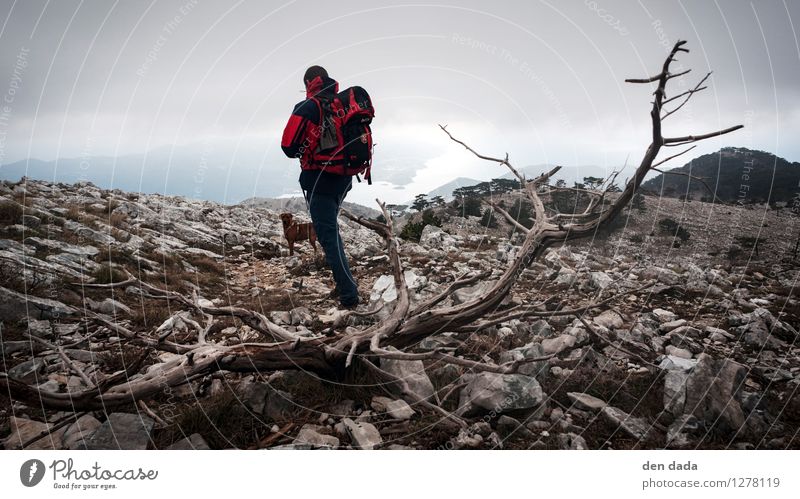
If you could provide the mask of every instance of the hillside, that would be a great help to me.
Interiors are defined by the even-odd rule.
[[[242,201],[239,205],[244,207],[265,209],[277,212],[282,212],[287,211],[293,213],[307,213],[307,206],[304,198],[300,197],[270,198],[254,197]],[[346,201],[341,205],[345,209],[356,215],[371,218],[377,217],[380,213],[379,211],[356,203]]]
[[[767,152],[742,148],[726,147],[715,153],[703,155],[671,171],[684,173],[703,178],[719,199],[729,203],[763,203],[788,202],[800,194],[800,162],[791,162]],[[710,199],[711,194],[701,182],[683,175],[662,174],[643,183],[642,188],[669,197],[677,197],[688,195],[692,199]]]
[[[289,257],[276,210],[253,203],[230,206],[178,197],[105,190],[89,183],[61,184],[30,180],[24,183],[0,182],[0,348],[4,362],[0,384],[0,438],[5,447],[92,449],[197,448],[561,449],[700,448],[799,448],[800,304],[794,291],[800,273],[793,250],[800,219],[788,212],[645,196],[642,207],[624,211],[614,232],[548,250],[520,274],[495,323],[437,331],[418,345],[458,358],[460,363],[445,364],[434,358],[379,361],[381,366],[468,422],[468,428],[441,426],[442,417],[353,371],[341,380],[325,378],[287,363],[279,370],[249,372],[256,348],[275,345],[264,324],[297,338],[279,343],[284,352],[340,336],[343,330],[381,324],[399,302],[383,240],[365,227],[341,218],[342,239],[369,316],[347,315],[330,295],[333,280],[321,257],[305,242]],[[436,210],[441,226],[425,225],[418,241],[400,240],[400,256],[412,308],[442,294],[459,276],[484,274],[484,278],[444,296],[442,306],[461,305],[494,282],[521,247],[503,219],[494,228],[482,228],[479,217],[462,216],[453,204]],[[98,394],[162,378],[171,391],[149,393],[138,406],[118,398],[112,407],[89,407],[79,419],[55,426],[64,411],[43,410],[37,398],[47,393],[78,405]],[[472,369],[470,362],[498,367],[520,360],[520,370],[510,375]],[[228,369],[211,369],[234,353],[245,351],[249,357]],[[760,236],[760,249],[738,247],[737,236]],[[666,218],[684,229],[680,239],[662,227]],[[169,379],[167,373],[204,367],[211,370]],[[7,394],[20,384],[34,388],[27,397]],[[505,193],[502,200],[510,207],[516,193]],[[508,318],[516,310],[535,314]]]

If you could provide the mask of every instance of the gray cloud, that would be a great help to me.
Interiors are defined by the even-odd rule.
[[[747,131],[698,146],[697,155],[731,144],[767,150],[792,160],[800,159],[800,145],[793,141],[800,119],[800,52],[791,21],[800,20],[799,3],[639,1],[511,2],[452,1],[426,6],[377,1],[329,2],[213,2],[202,0],[143,2],[46,1],[0,2],[0,92],[17,86],[0,130],[3,164],[31,156],[39,159],[141,153],[159,146],[218,143],[217,150],[227,151],[234,166],[237,143],[249,151],[248,165],[269,175],[297,169],[278,149],[279,134],[294,103],[302,98],[301,74],[309,64],[320,63],[343,85],[360,84],[370,91],[376,103],[376,177],[404,189],[378,188],[355,195],[370,199],[383,192],[392,201],[406,200],[411,189],[435,188],[434,182],[460,176],[491,177],[496,173],[448,143],[434,125],[442,123],[490,154],[510,152],[519,164],[615,165],[638,160],[648,140],[649,86],[624,85],[623,79],[656,73],[669,46],[678,38],[687,39],[692,52],[681,56],[680,63],[694,70],[675,89],[691,86],[707,71],[713,70],[709,91],[693,100],[681,116],[667,121],[667,133],[692,133],[744,122]],[[21,75],[14,73],[23,49],[28,61]]]

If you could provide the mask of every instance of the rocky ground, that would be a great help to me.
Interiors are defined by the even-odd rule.
[[[6,448],[248,448],[533,448],[537,449],[678,448],[800,448],[800,349],[797,344],[800,310],[794,289],[799,274],[792,252],[800,222],[789,213],[647,197],[643,209],[626,211],[613,234],[552,249],[523,273],[504,307],[535,307],[541,317],[513,319],[473,331],[437,331],[419,347],[437,347],[456,356],[491,363],[555,354],[552,359],[525,364],[518,374],[472,373],[468,369],[431,361],[382,361],[381,368],[405,378],[417,393],[470,420],[470,429],[452,429],[436,414],[406,402],[357,369],[335,382],[304,372],[217,373],[188,381],[125,411],[73,413],[15,401],[0,392],[0,438]],[[146,299],[135,286],[104,289],[85,287],[80,284],[121,282],[131,274],[150,284],[219,304],[256,309],[296,334],[313,336],[338,323],[341,313],[329,295],[333,283],[322,256],[305,243],[289,257],[276,212],[258,205],[230,206],[181,198],[103,190],[88,183],[69,185],[30,181],[0,184],[0,324],[3,370],[10,377],[58,394],[79,391],[144,359],[134,377],[157,369],[175,354],[141,351],[85,315],[88,309],[132,330],[187,339],[195,335],[198,317],[177,313],[167,301]],[[414,302],[428,298],[467,271],[500,271],[518,249],[519,238],[502,222],[494,229],[481,228],[478,218],[442,214],[442,228],[427,226],[419,242],[402,241],[401,252]],[[396,298],[383,242],[372,232],[342,218],[342,233],[366,308],[382,307],[377,320],[389,313]],[[228,345],[269,340],[231,316],[217,321],[207,332],[206,340]],[[562,310],[586,305],[620,293],[628,293],[605,306],[576,315],[557,315]],[[676,241],[658,222],[668,217],[688,230],[688,239]],[[463,303],[489,283],[457,291],[451,301]],[[759,235],[758,255],[742,238]],[[375,319],[351,318],[350,328]],[[596,342],[597,333],[614,341],[611,345]]]

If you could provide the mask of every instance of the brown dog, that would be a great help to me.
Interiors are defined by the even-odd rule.
[[[316,242],[317,238],[312,223],[298,223],[293,220],[293,215],[289,213],[282,213],[280,217],[282,221],[285,236],[289,246],[290,255],[293,255],[294,251],[293,249],[295,241],[309,240],[316,255]]]

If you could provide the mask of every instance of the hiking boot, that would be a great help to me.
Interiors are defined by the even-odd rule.
[[[340,303],[337,308],[340,310],[356,310],[357,308],[361,303],[361,302],[360,298],[355,298],[357,299],[353,302],[348,303],[340,302]]]

